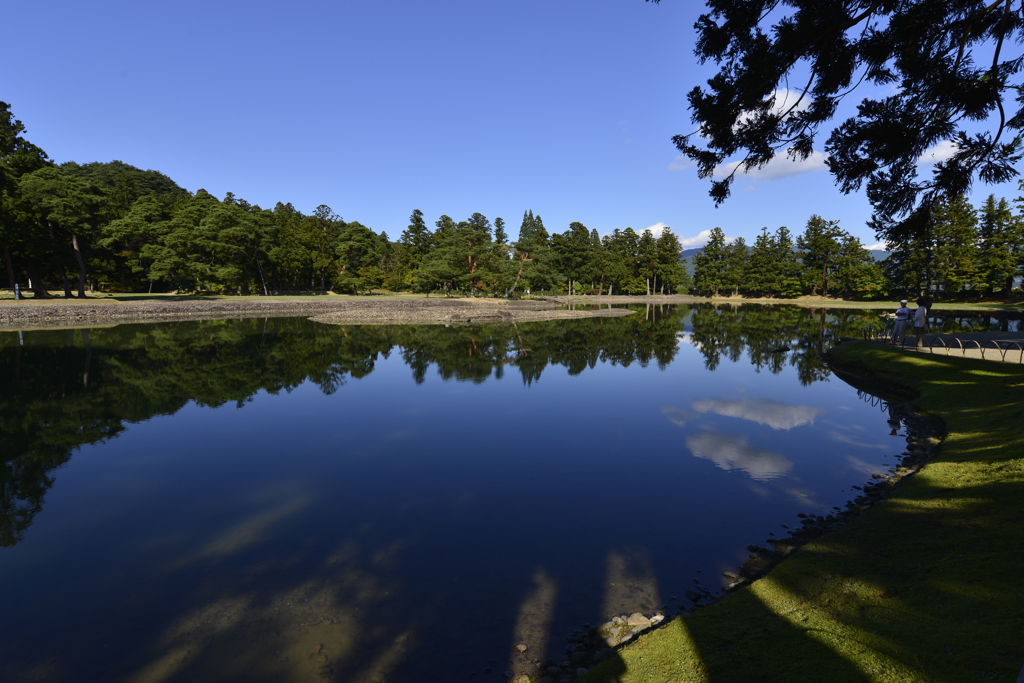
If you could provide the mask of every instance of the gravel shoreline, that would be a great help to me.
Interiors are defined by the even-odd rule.
[[[336,324],[426,324],[495,323],[629,315],[633,312],[620,308],[588,308],[598,302],[579,298],[557,297],[542,300],[512,301],[494,299],[398,298],[382,297],[378,299],[320,296],[296,298],[219,299],[118,301],[109,299],[81,300],[5,300],[0,303],[0,329],[16,330],[70,327],[94,324],[141,323],[173,320],[201,320],[234,318],[308,316],[320,322]],[[600,304],[647,303],[646,297],[602,297]],[[675,297],[657,297],[659,304],[680,303]],[[561,307],[578,303],[586,305],[588,309],[570,310]]]

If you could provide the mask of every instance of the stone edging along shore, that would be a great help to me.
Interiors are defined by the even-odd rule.
[[[107,299],[83,300],[5,300],[0,303],[0,329],[39,329],[98,324],[136,323],[176,320],[199,320],[270,316],[279,317],[310,316],[319,322],[338,324],[452,324],[520,322],[589,317],[610,317],[632,314],[630,310],[593,308],[574,310],[560,308],[565,304],[560,299],[515,301],[491,299],[401,298],[354,298],[325,296],[280,298],[147,300],[126,302]]]

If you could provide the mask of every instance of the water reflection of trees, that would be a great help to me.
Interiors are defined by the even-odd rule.
[[[417,383],[424,382],[433,367],[443,380],[480,382],[517,372],[525,384],[537,382],[548,365],[562,365],[573,376],[601,362],[625,365],[654,362],[664,368],[676,354],[676,333],[687,310],[668,308],[631,316],[505,326],[328,326],[293,318],[208,321],[0,334],[0,441],[4,458],[0,471],[0,546],[16,544],[41,508],[46,491],[53,485],[53,471],[68,461],[75,448],[115,437],[129,424],[176,412],[190,401],[214,408],[231,402],[241,406],[259,392],[288,392],[309,380],[329,395],[341,389],[350,378],[361,378],[373,372],[376,361],[398,349]]]
[[[859,337],[863,327],[877,320],[877,312],[848,309],[811,309],[795,306],[770,306],[747,304],[736,306],[715,306],[709,304],[695,306],[690,319],[692,328],[691,340],[704,357],[706,368],[715,370],[724,358],[734,363],[739,361],[745,352],[758,372],[765,369],[776,375],[788,365],[795,368],[802,385],[825,379],[830,373],[818,355],[842,337]]]
[[[633,316],[499,326],[329,326],[294,318],[231,320],[120,326],[87,330],[47,330],[21,333],[0,333],[0,441],[5,459],[0,470],[0,544],[9,546],[21,539],[53,481],[53,470],[66,462],[76,448],[117,436],[126,424],[176,412],[190,401],[210,408],[230,403],[242,405],[260,391],[289,392],[308,380],[328,395],[341,390],[349,379],[365,377],[374,371],[376,361],[397,351],[420,384],[434,371],[443,380],[479,382],[516,376],[528,385],[537,382],[549,366],[561,366],[575,376],[601,363],[666,367],[676,357],[679,331],[686,325],[709,370],[717,368],[723,357],[736,363],[745,352],[756,369],[777,373],[792,365],[805,385],[829,375],[817,354],[841,336],[855,336],[878,312],[757,305],[725,306],[640,306]]]

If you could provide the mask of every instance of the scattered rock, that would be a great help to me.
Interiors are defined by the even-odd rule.
[[[524,653],[528,650],[528,646],[524,643],[520,643],[515,646],[515,650],[520,653]]]
[[[632,613],[626,620],[627,625],[635,627],[638,626],[645,628],[650,627],[651,623],[649,619],[639,613]]]

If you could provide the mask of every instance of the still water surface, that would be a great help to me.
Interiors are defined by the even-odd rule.
[[[568,631],[623,613],[674,613],[695,578],[717,589],[721,572],[742,564],[748,543],[761,543],[801,512],[824,514],[853,496],[849,488],[891,465],[904,444],[877,406],[828,372],[816,355],[840,336],[856,336],[877,312],[700,306],[647,308],[625,318],[471,327],[339,327],[292,319],[189,322],[0,334],[0,436],[4,462],[0,507],[0,679],[26,681],[470,681],[500,681],[518,643],[528,644],[527,658],[561,658]]]

